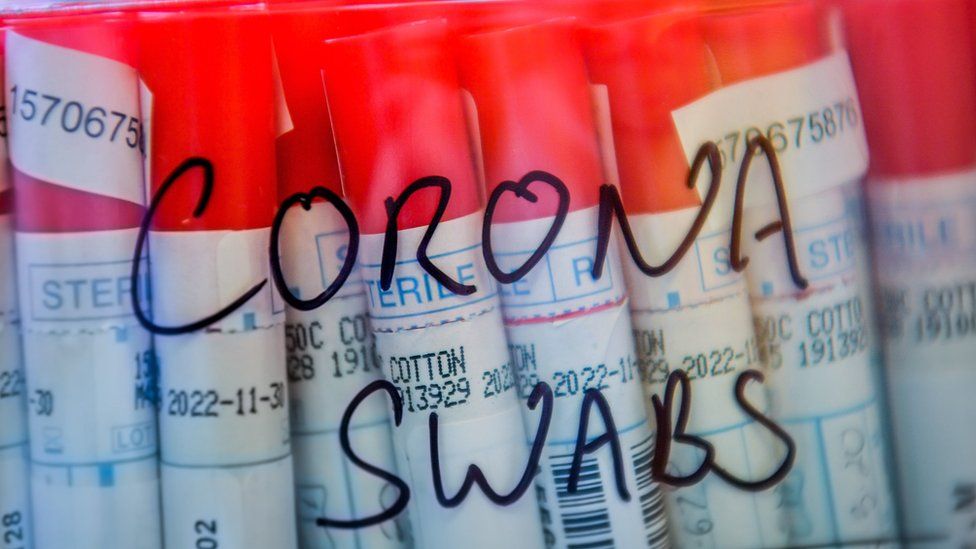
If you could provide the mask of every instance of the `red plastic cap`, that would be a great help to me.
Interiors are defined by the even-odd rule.
[[[715,78],[707,62],[704,43],[696,14],[684,9],[593,28],[587,34],[587,56],[591,78],[597,83],[607,85],[621,192],[629,213],[656,213],[692,207],[701,202],[697,190],[686,187],[689,167],[671,115],[672,111],[702,97],[716,87]]]
[[[645,16],[658,10],[688,6],[696,2],[692,0],[536,0],[537,5],[542,6],[554,15],[575,17],[589,24],[596,24]]]
[[[598,204],[602,175],[600,157],[585,64],[571,27],[564,22],[549,22],[471,35],[463,40],[460,61],[463,86],[472,94],[477,111],[486,184],[489,193],[506,179],[516,181],[532,170],[544,170],[565,182],[570,194],[570,212]],[[551,216],[558,206],[558,194],[542,185],[532,185],[540,201],[534,204],[512,198],[511,206],[501,205],[495,217],[500,221],[513,221]]]
[[[322,11],[314,12],[274,12],[272,18],[275,50],[285,103],[294,129],[279,136],[276,143],[278,186],[280,197],[284,198],[298,192],[307,192],[312,186],[322,186],[339,193],[341,186],[335,146],[322,77],[320,63],[323,36]]]
[[[14,190],[14,200],[0,196],[0,211],[5,203],[15,202],[17,230],[23,232],[57,233],[62,232],[85,232],[131,228],[139,226],[145,211],[142,205],[112,197],[72,189],[50,182],[40,180],[10,168]],[[134,53],[136,49],[133,21],[130,15],[116,12],[104,12],[66,16],[46,14],[42,17],[27,17],[8,20],[10,31],[41,42],[114,60],[131,66],[135,65]],[[17,51],[8,51],[5,56],[18,55]],[[143,181],[135,181],[135,185],[142,185]]]
[[[451,180],[452,192],[443,220],[458,218],[478,211],[480,204],[452,46],[448,38],[446,21],[432,20],[388,28],[380,31],[327,41],[323,61],[327,95],[337,143],[344,190],[357,212],[358,219],[364,234],[384,233],[387,218],[385,199],[397,196],[415,180],[428,176],[442,176]],[[434,188],[416,193],[401,211],[398,220],[401,229],[428,225],[436,209],[439,194]]]
[[[203,170],[193,169],[172,187],[156,214],[153,226],[155,230],[239,230],[271,226],[276,204],[274,148],[275,128],[273,93],[272,47],[269,20],[266,14],[239,10],[219,13],[142,13],[140,21],[140,68],[143,79],[153,94],[153,101],[149,149],[151,153],[151,189],[154,194],[166,178],[189,157],[202,157],[213,163],[215,180],[207,211],[199,218],[191,216],[201,196]]]
[[[704,18],[703,25],[707,43],[715,60],[724,85],[781,72],[811,63],[831,53],[832,49],[826,11],[818,2],[804,1],[795,3],[757,6],[713,14]]]
[[[849,48],[871,153],[870,175],[881,179],[932,174],[971,167],[976,160],[976,83],[974,79],[973,24],[965,0],[857,0],[843,3]]]

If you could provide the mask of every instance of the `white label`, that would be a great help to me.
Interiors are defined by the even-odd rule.
[[[877,371],[870,350],[868,321],[871,312],[858,292],[855,282],[798,298],[756,299],[754,306],[770,368],[769,375],[774,415],[794,438],[797,444],[797,463],[782,487],[788,495],[787,513],[791,542],[807,544],[829,543],[838,540],[885,539],[894,536],[894,509],[885,454]]]
[[[852,73],[846,52],[840,52],[805,66],[768,76],[752,79],[725,87],[673,112],[672,116],[690,165],[702,143],[713,141],[718,145],[724,159],[723,192],[730,198],[734,190],[734,184],[748,141],[758,134],[766,136],[777,151],[787,195],[790,199],[806,196],[860,177],[866,172],[868,161],[867,147]],[[770,171],[757,159],[754,164],[745,198],[747,208],[775,201]],[[732,204],[723,198],[718,204]]]
[[[16,169],[39,180],[98,195],[108,196],[137,204],[144,204],[142,160],[138,145],[140,137],[138,76],[134,68],[114,60],[38,41],[11,31],[6,33],[7,62],[6,71],[7,117],[10,128],[10,158]]]
[[[347,405],[356,393],[372,381],[383,377],[376,355],[374,339],[368,322],[364,295],[331,300],[318,309],[306,312],[289,310],[285,331],[285,345],[287,353],[287,372],[291,398],[292,426],[293,432],[316,432],[324,429],[337,430]],[[354,424],[387,421],[388,407],[381,405],[377,399],[376,404],[371,400],[363,403],[357,411]]]
[[[131,301],[131,271],[137,228],[87,233],[60,233],[54,234],[16,233],[20,306],[25,330],[29,332],[66,333],[83,331],[90,332],[137,325]],[[143,310],[148,311],[149,269],[143,258],[139,291]]]
[[[284,549],[295,549],[297,542],[296,537],[292,464],[290,456],[266,463],[241,467],[217,468],[185,468],[162,465],[164,534],[168,547],[272,547]]]
[[[25,412],[25,396],[27,392],[26,380],[21,364],[21,346],[19,324],[0,324],[0,418],[4,418],[0,425],[0,449],[10,446],[24,443],[27,439]]]
[[[540,474],[535,481],[545,490],[545,498],[540,502],[544,517],[543,524],[554,546],[565,547],[575,544],[612,545],[619,547],[655,546],[666,541],[663,497],[651,477],[653,446],[652,420],[648,418],[634,346],[629,312],[625,303],[561,321],[522,323],[508,326],[509,347],[516,378],[523,399],[528,397],[537,382],[545,382],[553,389],[555,404]],[[623,479],[632,499],[625,502],[618,493],[612,455],[606,448],[583,458],[578,494],[568,494],[567,484],[578,434],[584,393],[597,389],[608,402],[624,455]],[[586,439],[590,441],[608,431],[597,406],[592,406]],[[534,434],[538,418],[525,407],[526,431]],[[493,380],[494,385],[503,387],[516,381],[504,375]]]
[[[326,432],[296,435],[293,440],[296,493],[300,538],[304,547],[330,547],[338,545],[384,548],[406,547],[409,542],[408,514],[404,513],[394,519],[375,526],[355,529],[323,528],[315,523],[316,518],[352,519],[375,515],[393,505],[398,495],[396,487],[358,468],[350,462],[340,445],[337,429]],[[396,471],[389,419],[378,423],[357,425],[351,428],[349,434],[351,444],[357,454],[369,463],[391,472]],[[364,407],[371,402],[386,404],[378,397],[363,403]]]
[[[293,206],[282,225],[280,243],[282,270],[293,294],[303,299],[311,299],[335,281],[347,256],[349,241],[349,232],[343,218],[331,204],[314,202],[308,212],[299,206]],[[357,264],[333,299],[362,294],[363,286]]]
[[[340,446],[339,430],[342,417],[352,398],[370,382],[382,378],[367,310],[366,297],[357,267],[335,297],[313,311],[301,311],[288,308],[285,329],[297,508],[299,521],[299,538],[305,547],[357,546],[398,549],[410,541],[406,514],[376,526],[354,529],[324,528],[314,522],[320,517],[349,519],[375,515],[393,504],[398,494],[395,487],[353,465]],[[293,293],[307,299],[322,290],[336,278],[347,253],[348,231],[340,214],[330,204],[314,203],[308,212],[296,207],[282,226],[282,261],[285,274]],[[349,436],[356,453],[368,462],[391,472],[396,471],[388,403],[379,398],[371,398],[361,404],[350,427]]]
[[[32,547],[32,526],[29,493],[29,466],[26,445],[22,444],[6,447],[0,444],[0,484],[3,488],[0,492],[0,549],[19,549]]]
[[[853,280],[868,266],[862,254],[867,250],[861,241],[858,213],[849,208],[848,189],[838,187],[818,195],[789,199],[793,238],[799,271],[810,285],[807,291],[828,289],[838,283]],[[749,264],[745,272],[752,296],[765,298],[796,295],[801,293],[791,274],[783,233],[778,232],[760,242],[753,238],[754,233],[767,224],[780,219],[779,210],[772,204],[749,209],[745,212],[742,233],[743,255],[749,257]]]
[[[696,305],[728,297],[741,291],[743,277],[732,269],[730,262],[730,225],[717,220],[707,223],[700,234],[673,270],[659,277],[651,277],[641,272],[628,253],[621,258],[630,294],[632,310],[659,311]],[[653,265],[661,265],[674,253],[698,213],[698,207],[663,213],[629,215],[628,219],[639,244],[641,254],[647,262]],[[713,209],[709,217],[722,213]]]
[[[60,334],[24,333],[25,371],[29,380],[27,393],[31,448],[34,461],[49,464],[73,464],[120,461],[155,455],[157,447],[155,396],[155,368],[149,334],[137,326],[86,334]]]
[[[481,226],[483,214],[479,212],[465,217],[440,223],[426,253],[436,266],[457,282],[478,287],[475,293],[465,296],[452,293],[421,267],[417,258],[417,248],[428,227],[420,227],[399,231],[396,262],[390,289],[382,289],[380,280],[384,235],[380,234],[363,235],[361,239],[360,262],[373,328],[379,331],[403,330],[435,325],[468,318],[498,307],[497,284],[485,267],[481,246]]]
[[[496,506],[475,489],[460,507],[446,509],[437,502],[433,489],[428,418],[430,412],[439,414],[439,448],[443,482],[447,493],[456,494],[471,463],[479,465],[493,487],[505,492],[516,485],[528,458],[529,449],[514,386],[496,386],[495,376],[503,377],[510,367],[500,312],[494,309],[468,319],[420,329],[376,333],[376,344],[384,374],[397,388],[403,400],[404,414],[402,424],[394,430],[399,475],[412,487],[410,518],[417,547],[445,548],[469,544],[473,540],[491,540],[491,546],[543,547],[535,492],[530,489],[518,502],[508,506]]]
[[[64,467],[33,464],[31,468],[31,491],[34,514],[35,548],[76,547],[82,549],[102,549],[108,547],[130,547],[136,549],[156,549],[162,547],[160,518],[158,463],[155,457],[123,463]]]
[[[597,206],[568,214],[556,238],[545,255],[525,277],[511,284],[498,284],[506,322],[548,318],[582,312],[595,308],[618,303],[624,299],[626,292],[615,240],[611,239],[602,275],[598,280],[592,277],[597,241]],[[493,225],[492,242],[495,259],[502,271],[510,272],[519,267],[533,254],[552,224],[553,218]]]
[[[972,437],[960,436],[976,413],[976,403],[969,390],[976,382],[972,361],[976,348],[976,267],[972,259],[976,244],[976,172],[970,171],[912,180],[873,182],[868,187],[882,315],[892,422],[904,513],[904,529],[908,538],[949,539],[952,545],[962,546],[973,541],[976,510],[967,497],[976,489],[976,444]]]
[[[785,449],[766,429],[747,416],[735,401],[735,381],[744,370],[760,370],[761,365],[753,331],[744,285],[741,280],[735,286],[736,293],[719,300],[662,311],[634,311],[633,318],[638,357],[645,376],[646,393],[661,396],[670,372],[682,369],[690,379],[690,409],[687,432],[705,439],[714,446],[716,462],[739,478],[754,480],[767,477],[781,462]],[[672,536],[679,545],[693,547],[776,547],[785,545],[786,535],[780,528],[777,498],[773,492],[750,493],[733,487],[714,475],[710,475],[692,487],[666,490]],[[689,475],[702,461],[702,453],[689,446],[672,443],[668,472],[677,475]],[[760,411],[768,408],[763,387],[754,381],[746,389],[747,400]],[[674,405],[671,413],[674,418],[679,407]]]
[[[161,458],[164,463],[181,466],[243,465],[277,459],[289,455],[288,399],[284,368],[283,325],[231,334],[200,332],[185,335],[155,338],[160,364],[160,410]]]
[[[284,303],[278,294],[271,277],[267,251],[270,228],[236,231],[226,230],[181,232],[175,231],[150,231],[149,238],[152,268],[153,318],[155,323],[165,326],[183,325],[213,314],[225,307],[265,279],[265,287],[230,315],[206,328],[208,332],[232,333],[266,328],[284,322]]]
[[[914,277],[921,271],[930,276],[936,272],[976,272],[976,206],[976,171],[970,171],[906,181],[873,181],[866,185],[879,275],[886,277]]]

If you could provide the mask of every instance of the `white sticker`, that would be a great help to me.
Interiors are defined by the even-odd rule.
[[[314,433],[296,434],[293,439],[296,493],[300,537],[303,547],[330,547],[346,545],[374,548],[391,548],[404,547],[409,544],[408,514],[404,513],[394,519],[375,526],[353,529],[323,528],[315,523],[316,518],[349,519],[373,516],[392,506],[399,495],[395,486],[359,469],[350,462],[340,445],[337,429]],[[375,423],[361,423],[349,430],[351,448],[365,461],[386,471],[396,472],[390,420],[385,419]],[[363,413],[372,401],[382,406],[387,404],[378,397],[363,403]]]
[[[32,525],[29,494],[29,464],[26,444],[7,446],[0,443],[0,489],[0,549],[20,549],[32,547]]]
[[[511,284],[498,284],[506,322],[542,319],[583,312],[595,308],[616,304],[624,299],[626,292],[616,242],[611,238],[602,276],[596,279],[591,276],[597,244],[597,206],[568,214],[556,238],[545,255],[525,277]],[[552,224],[553,217],[528,221],[494,224],[492,230],[492,245],[495,259],[502,271],[510,272],[522,265],[533,254]]]
[[[760,338],[767,353],[773,415],[797,442],[797,463],[784,485],[794,499],[787,512],[793,525],[790,532],[792,543],[814,544],[857,539],[890,539],[894,534],[894,506],[883,445],[880,409],[882,398],[869,329],[871,311],[855,280],[812,293],[780,298],[754,296],[753,309],[761,328]]]
[[[793,239],[799,273],[810,283],[807,292],[831,288],[837,283],[857,279],[859,271],[867,269],[866,258],[860,255],[866,250],[861,241],[858,214],[848,207],[848,192],[843,186],[820,194],[803,198],[791,198],[789,204]],[[742,232],[743,255],[750,258],[745,273],[753,297],[767,298],[797,295],[803,292],[793,279],[783,235],[778,232],[761,242],[752,237],[762,227],[781,218],[779,210],[771,204],[745,210]]]
[[[286,364],[291,400],[292,432],[316,432],[324,429],[337,430],[347,405],[356,393],[374,380],[382,379],[383,374],[377,361],[374,339],[367,318],[365,296],[361,295],[331,300],[321,307],[312,311],[289,310],[285,331]],[[378,399],[364,402],[356,412],[354,424],[383,422],[388,419],[388,407],[380,404]]]
[[[162,547],[160,516],[158,462],[154,456],[136,461],[112,464],[98,464],[83,466],[45,466],[34,463],[31,468],[31,487],[33,508],[35,547],[40,548],[76,547],[82,549],[102,549],[108,547],[130,547],[136,549],[156,549]]]
[[[648,416],[632,334],[629,312],[626,303],[564,320],[513,324],[507,330],[515,378],[503,377],[492,380],[496,385],[517,384],[524,400],[538,381],[545,382],[552,388],[555,403],[540,473],[536,480],[546,495],[540,499],[548,541],[552,546],[565,547],[576,544],[609,545],[621,547],[664,546],[667,538],[663,499],[658,486],[650,477],[653,451],[653,421]],[[584,393],[597,389],[608,403],[624,455],[623,479],[632,499],[625,502],[618,493],[612,455],[606,449],[583,457],[578,494],[568,493],[567,484],[580,425]],[[597,406],[589,410],[587,440],[591,440],[608,431]],[[539,418],[525,407],[526,432],[534,433]]]
[[[376,345],[384,375],[397,387],[403,401],[404,413],[402,425],[393,429],[399,474],[411,487],[410,519],[417,546],[435,548],[457,547],[473,540],[492,540],[492,545],[527,547],[543,547],[535,492],[530,490],[511,506],[497,506],[475,489],[459,507],[446,508],[439,504],[433,490],[428,417],[431,412],[438,413],[440,463],[445,490],[448,494],[457,493],[470,464],[478,464],[493,487],[503,493],[516,486],[530,453],[514,385],[495,384],[496,376],[503,379],[510,367],[500,312],[493,310],[464,320],[419,329],[376,333]]]
[[[20,297],[20,309],[25,331],[30,332],[62,333],[95,332],[137,326],[131,299],[131,271],[137,228],[86,233],[60,233],[54,234],[16,233],[17,250],[18,286]],[[149,270],[143,258],[139,287],[141,306],[148,312]]]
[[[729,297],[741,291],[743,277],[732,269],[730,261],[730,224],[719,219],[724,214],[714,208],[700,234],[673,270],[659,277],[652,277],[643,273],[625,250],[621,260],[629,289],[632,310],[659,311],[697,305]],[[661,265],[673,254],[687,233],[699,211],[697,207],[662,213],[629,215],[628,219],[638,243],[643,258],[652,265]]]
[[[476,286],[477,292],[466,296],[452,293],[421,267],[417,258],[417,248],[428,227],[420,227],[399,231],[396,262],[390,289],[384,290],[381,285],[381,263],[384,241],[383,234],[370,234],[361,236],[360,265],[369,305],[371,321],[374,329],[380,331],[403,330],[435,325],[473,317],[498,306],[497,285],[485,266],[481,246],[482,211],[468,216],[443,222],[439,225],[428,247],[427,255],[436,266],[457,282]]]
[[[673,112],[672,116],[689,163],[694,159],[699,147],[709,140],[718,145],[724,160],[723,191],[729,197],[734,191],[734,184],[748,141],[756,135],[765,135],[777,151],[787,195],[792,199],[807,196],[860,177],[866,172],[868,161],[867,147],[854,80],[846,52],[839,52],[802,67],[729,85]],[[775,201],[769,169],[754,165],[745,198],[746,208]],[[719,204],[732,203],[723,199]]]
[[[340,446],[339,430],[342,417],[352,398],[369,383],[383,377],[376,359],[374,338],[369,324],[366,300],[357,267],[335,297],[311,312],[288,308],[285,330],[297,507],[302,547],[333,547],[338,545],[397,548],[410,543],[406,514],[376,526],[354,529],[324,528],[314,522],[320,517],[348,519],[372,516],[391,506],[398,495],[395,487],[353,465]],[[282,264],[293,293],[307,299],[322,290],[336,278],[347,253],[348,231],[340,214],[330,204],[314,203],[310,211],[294,210],[282,225]],[[379,398],[369,398],[357,409],[349,433],[354,450],[368,462],[391,472],[396,471],[388,403]]]
[[[235,333],[267,328],[284,322],[284,302],[278,294],[271,277],[267,253],[270,228],[248,230],[180,231],[149,231],[149,240],[152,268],[153,318],[155,323],[164,326],[183,325],[213,314],[225,307],[262,281],[266,281],[262,289],[233,313],[205,329],[209,332]]]
[[[136,326],[89,334],[60,334],[24,333],[24,351],[32,456],[35,462],[50,464],[72,464],[121,461],[155,455],[157,447],[155,396],[155,368],[149,334]]]
[[[894,277],[910,278],[924,272],[926,276],[944,272],[976,272],[976,169],[944,175],[910,180],[872,181],[866,186],[879,274],[887,279]]]
[[[270,547],[289,549],[297,548],[291,456],[264,463],[238,467],[216,467],[188,468],[162,465],[164,532],[167,546],[182,547]]]
[[[4,418],[0,425],[0,448],[21,444],[27,441],[25,409],[25,396],[27,392],[26,380],[21,364],[21,346],[19,324],[0,324],[0,418]]]
[[[754,480],[768,477],[781,462],[785,449],[766,429],[747,416],[735,401],[735,381],[744,370],[761,370],[759,353],[754,336],[744,282],[740,279],[731,295],[717,300],[663,311],[633,310],[633,320],[638,356],[649,394],[661,395],[670,372],[682,369],[690,379],[690,409],[687,432],[705,439],[715,447],[715,461],[739,478]],[[697,547],[772,547],[785,545],[786,536],[780,527],[777,498],[773,492],[749,493],[733,487],[711,474],[693,487],[665,490],[673,537],[679,544]],[[673,444],[668,467],[669,474],[688,475],[702,462],[702,453],[682,444]],[[747,400],[760,411],[768,408],[762,385],[752,382],[746,389]],[[672,405],[672,418],[678,409]]]
[[[976,347],[976,266],[972,260],[976,244],[976,172],[970,171],[909,180],[873,182],[867,186],[872,223],[886,357],[891,414],[904,513],[904,529],[908,538],[949,539],[954,546],[973,542],[976,510],[967,495],[976,492],[976,440],[959,435],[976,415],[976,403],[968,388],[976,385],[976,372],[971,366]]]
[[[162,461],[170,465],[189,466],[235,466],[278,459],[290,455],[287,390],[284,367],[283,325],[231,334],[200,332],[177,336],[157,337],[155,342],[160,366],[160,402],[159,421]]]
[[[281,227],[280,252],[283,273],[293,294],[302,299],[310,299],[317,295],[336,280],[347,255],[349,243],[349,232],[343,218],[332,205],[315,201],[308,212],[294,205]],[[332,299],[363,294],[364,289],[357,264],[348,278]]]
[[[42,181],[94,194],[116,198],[137,204],[144,204],[143,161],[139,150],[140,126],[138,77],[134,68],[111,59],[38,41],[11,31],[6,33],[7,63],[6,70],[7,118],[10,129],[9,145],[11,162],[17,170]]]

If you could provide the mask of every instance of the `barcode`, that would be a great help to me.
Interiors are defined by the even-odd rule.
[[[647,537],[647,548],[661,548],[669,546],[667,529],[664,516],[665,512],[663,495],[652,477],[652,470],[653,438],[649,437],[631,447],[634,468],[637,484],[637,491]]]
[[[566,542],[565,546],[570,549],[598,549],[614,547],[611,524],[598,463],[595,458],[582,458],[577,490],[572,494],[568,492],[568,482],[572,461],[572,454],[551,457],[550,465],[555,484],[559,510]]]

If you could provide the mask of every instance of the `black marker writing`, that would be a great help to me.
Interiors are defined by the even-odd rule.
[[[194,168],[203,170],[203,186],[200,198],[192,214],[195,219],[201,217],[207,208],[214,186],[214,168],[210,160],[192,156],[179,165],[163,182],[151,201],[143,220],[139,231],[133,256],[133,263],[131,274],[130,294],[135,315],[144,328],[157,335],[176,335],[194,332],[202,329],[225,318],[242,306],[262,289],[268,280],[264,279],[231,303],[217,312],[199,320],[180,326],[158,326],[143,311],[139,301],[140,260],[151,223],[156,211],[169,190],[182,176]]]
[[[588,389],[584,394],[581,410],[580,422],[567,485],[567,492],[576,493],[582,466],[583,455],[595,452],[603,446],[609,443],[613,459],[615,481],[619,496],[624,501],[630,501],[630,495],[626,485],[626,479],[624,469],[623,455],[617,430],[607,401],[600,391],[595,389]],[[595,403],[606,428],[606,432],[588,443],[588,425],[591,414],[591,407]]]
[[[694,188],[704,163],[708,162],[711,178],[708,191],[700,209],[687,233],[672,255],[661,266],[653,266],[647,263],[641,253],[617,189],[611,185],[602,185],[600,195],[597,247],[592,272],[593,279],[599,279],[602,275],[612,231],[613,215],[618,220],[629,252],[636,265],[646,276],[659,277],[673,270],[691,247],[701,231],[718,195],[721,181],[721,158],[717,147],[714,143],[708,142],[699,148],[688,175],[687,184],[688,188]]]
[[[806,289],[809,284],[807,280],[801,273],[799,268],[786,194],[778,159],[775,151],[769,140],[760,134],[749,141],[737,180],[734,204],[730,251],[730,263],[735,272],[741,272],[748,264],[750,258],[741,256],[741,235],[743,222],[745,185],[747,181],[753,158],[761,151],[767,160],[771,173],[780,216],[780,220],[768,224],[757,231],[754,236],[759,242],[780,231],[783,237],[789,269],[794,283],[799,289]]]
[[[399,494],[393,504],[379,513],[362,519],[333,519],[326,517],[317,517],[316,522],[317,526],[349,529],[373,526],[394,518],[406,508],[410,498],[410,490],[407,484],[394,474],[368,463],[359,457],[352,448],[349,435],[350,426],[353,415],[363,401],[374,393],[380,391],[386,391],[392,401],[394,416],[394,423],[397,427],[402,423],[403,405],[395,386],[386,380],[377,380],[372,382],[357,394],[346,408],[341,421],[339,433],[341,447],[346,456],[359,468],[394,485],[398,490]]]
[[[569,209],[570,194],[564,183],[557,177],[546,172],[537,170],[528,173],[517,182],[513,181],[502,182],[494,189],[489,197],[485,211],[482,231],[483,253],[487,268],[496,280],[504,284],[510,284],[521,279],[544,257],[560,231]],[[527,188],[534,182],[540,182],[550,186],[558,193],[559,201],[551,227],[537,248],[527,260],[518,268],[509,273],[503,272],[498,266],[494,256],[491,238],[491,226],[498,201],[505,192],[510,192],[534,204],[539,198]]]
[[[313,310],[324,304],[336,294],[349,277],[355,265],[359,243],[359,232],[358,223],[351,209],[335,192],[317,185],[307,193],[296,193],[287,198],[280,206],[272,223],[269,249],[272,277],[280,294],[290,306],[303,311]],[[287,284],[281,267],[279,238],[282,224],[289,209],[296,203],[300,204],[304,210],[309,211],[315,197],[321,198],[332,205],[343,217],[349,232],[347,252],[338,276],[322,293],[310,300],[303,300],[294,296]]]
[[[495,504],[504,506],[514,503],[523,496],[532,484],[544,447],[552,417],[553,395],[550,387],[544,382],[538,382],[527,400],[528,407],[534,410],[541,399],[543,404],[535,439],[521,479],[513,490],[507,494],[499,494],[491,487],[480,468],[474,464],[469,465],[467,473],[460,489],[454,496],[448,497],[445,493],[441,475],[439,453],[438,416],[436,412],[430,413],[429,418],[431,465],[436,496],[441,505],[448,508],[459,506],[467,496],[474,484],[478,485],[487,498]]]
[[[451,194],[451,185],[449,179],[439,176],[427,176],[413,182],[395,199],[388,197],[385,203],[388,218],[383,247],[380,284],[383,290],[389,290],[392,283],[397,253],[398,229],[397,219],[400,211],[413,194],[420,190],[433,187],[439,189],[440,193],[436,210],[419,244],[416,257],[421,267],[443,286],[456,295],[471,295],[478,289],[474,286],[461,284],[453,279],[433,264],[427,254],[427,249],[436,229],[446,210]]]

